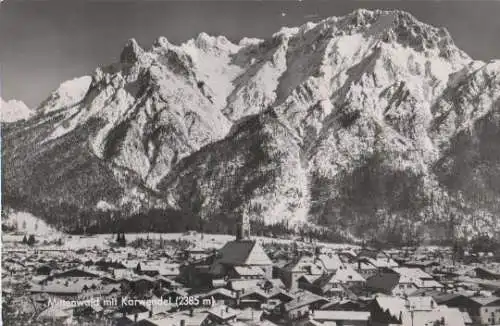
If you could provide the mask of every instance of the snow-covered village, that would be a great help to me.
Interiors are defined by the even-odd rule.
[[[386,1],[372,0],[224,1],[56,0],[30,1],[0,0],[1,256],[1,325],[204,326],[500,326],[500,41],[500,1]]]
[[[43,225],[23,231],[21,221],[18,232],[3,232],[2,271],[3,320],[5,325],[150,325],[167,326],[206,325],[354,325],[452,326],[471,325],[494,325],[500,322],[500,264],[495,253],[460,251],[434,246],[378,250],[362,246],[326,243],[300,238],[287,240],[253,236],[248,221],[241,220],[235,235],[215,235],[189,231],[182,234],[143,233],[139,234],[103,234],[91,236],[66,236]]]

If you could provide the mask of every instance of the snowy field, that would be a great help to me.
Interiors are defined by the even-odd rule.
[[[62,239],[64,243],[63,248],[66,250],[75,250],[92,247],[107,248],[115,241],[116,234],[100,234],[88,236],[80,235],[69,235],[58,231],[48,225],[42,220],[26,212],[14,212],[8,218],[8,225],[16,224],[19,232],[8,234],[2,234],[2,242],[5,248],[14,249],[17,243],[21,241],[25,235],[34,234],[38,243],[37,249],[61,249],[61,246],[51,245],[44,245],[45,241],[49,242],[55,240]],[[138,238],[147,238],[159,240],[183,240],[191,242],[195,249],[217,249],[223,246],[227,242],[235,239],[235,235],[215,234],[204,234],[193,231],[182,233],[130,233],[126,234],[126,239],[128,243]],[[262,243],[292,243],[294,239],[283,239],[264,237],[252,237],[256,240]],[[328,247],[334,249],[353,249],[358,247],[354,245],[326,243],[316,243],[319,245]]]
[[[190,232],[188,233],[130,233],[126,234],[126,238],[127,242],[131,242],[138,238],[147,238],[159,240],[161,238],[166,241],[171,240],[183,240],[188,241],[193,244],[192,249],[216,249],[220,248],[227,242],[235,239],[233,235],[210,234],[205,234]],[[62,238],[64,242],[63,249],[68,250],[76,250],[86,248],[109,248],[111,243],[115,242],[116,234],[101,234],[89,236],[77,235],[64,235],[59,232],[57,237],[49,234],[36,237],[39,242],[38,249],[61,249],[61,247],[54,245],[43,245],[44,240],[50,241],[58,238]],[[2,239],[3,243],[6,248],[14,248],[17,242],[22,241],[23,235],[19,234],[4,235]],[[280,239],[261,237],[254,237],[254,239],[262,243],[286,243],[291,244],[293,240]],[[333,249],[351,249],[358,248],[358,246],[346,244],[320,243],[316,244]]]
[[[62,236],[62,233],[50,226],[41,219],[36,217],[30,213],[26,212],[13,212],[8,216],[7,221],[7,225],[17,225],[18,232],[20,233],[29,235],[32,234],[39,237],[57,238]]]
[[[56,230],[40,219],[27,212],[17,212],[10,214],[7,220],[9,225],[16,224],[19,232],[6,234],[2,233],[2,245],[6,248],[11,250],[15,248],[25,235],[34,234],[38,243],[37,248],[50,250],[54,249],[75,250],[87,248],[109,248],[111,244],[115,244],[116,234],[78,235],[69,235]],[[182,233],[126,233],[126,240],[130,243],[138,238],[158,240],[162,239],[167,241],[172,240],[183,240],[192,243],[191,248],[200,250],[221,248],[224,244],[235,239],[235,235],[219,234],[204,234],[194,231]],[[317,242],[316,245],[335,250],[355,250],[361,247],[357,245],[321,242]],[[254,236],[252,238],[262,243],[275,243],[290,244],[295,241],[300,242],[292,237],[289,239]],[[425,252],[439,250],[443,250],[444,247],[436,246],[424,246],[419,248]],[[63,247],[44,243],[58,240],[62,239],[64,244]]]

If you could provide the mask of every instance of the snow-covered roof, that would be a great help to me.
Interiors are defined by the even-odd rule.
[[[366,311],[345,311],[323,310],[315,310],[312,314],[312,318],[316,320],[325,321],[368,321],[370,317],[370,312]]]
[[[380,308],[384,311],[389,311],[389,312],[394,318],[398,319],[401,315],[403,313],[407,311],[406,307],[406,303],[404,299],[397,297],[383,295],[379,295],[375,299]]]
[[[272,262],[258,242],[251,240],[244,240],[240,241],[229,241],[218,253],[218,258],[213,265],[221,264],[233,266],[245,266],[243,265],[251,266],[259,266],[272,265]]]

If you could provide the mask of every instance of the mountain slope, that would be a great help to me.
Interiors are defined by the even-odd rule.
[[[294,28],[283,28],[266,40],[242,39],[238,44],[202,33],[197,38],[177,46],[160,37],[149,50],[142,49],[133,39],[126,44],[117,63],[98,68],[93,75],[65,83],[40,106],[34,118],[8,126],[4,133],[4,191],[9,199],[28,204],[43,202],[48,209],[61,201],[70,202],[79,209],[86,207],[99,212],[103,203],[126,216],[161,209],[193,221],[209,221],[227,231],[238,216],[244,214],[266,223],[319,224],[341,229],[355,236],[371,236],[398,242],[407,242],[415,238],[447,239],[451,236],[496,231],[498,161],[496,141],[500,98],[499,65],[497,61],[487,63],[473,60],[455,46],[448,31],[423,24],[406,12],[358,10],[344,17],[335,17]]]
[[[292,223],[298,220],[305,220],[308,206],[308,184],[306,171],[302,167],[300,147],[298,141],[290,131],[279,119],[271,109],[260,115],[252,116],[238,123],[225,139],[207,146],[183,160],[173,169],[160,185],[160,190],[165,193],[172,206],[199,216],[206,220],[215,220],[234,219],[241,215],[247,215],[254,220],[263,220],[267,223],[279,222],[284,219]]]

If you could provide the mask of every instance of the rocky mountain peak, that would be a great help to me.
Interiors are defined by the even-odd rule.
[[[159,36],[153,43],[153,48],[168,48],[170,44],[167,38],[163,36]]]
[[[134,64],[139,61],[140,61],[144,53],[144,50],[142,49],[134,38],[132,38],[127,41],[124,46],[120,55],[120,62],[124,64]]]
[[[171,44],[165,37],[158,38],[149,51],[143,50],[133,38],[124,46],[118,62],[97,69],[94,75],[65,83],[43,103],[41,113],[18,127],[5,130],[3,159],[9,167],[4,180],[9,196],[37,210],[40,204],[58,206],[62,198],[76,211],[91,210],[103,201],[126,212],[149,214],[151,209],[168,209],[155,223],[174,218],[203,219],[220,228],[230,225],[233,217],[245,214],[268,223],[294,222],[333,225],[354,236],[369,233],[381,237],[402,236],[401,242],[418,235],[446,238],[474,219],[476,226],[495,231],[493,216],[500,213],[494,203],[499,191],[489,180],[500,180],[496,167],[500,159],[493,141],[500,133],[499,106],[500,100],[499,61],[487,63],[472,60],[455,46],[447,30],[424,24],[411,15],[402,11],[358,10],[348,15],[283,29],[265,39],[243,39],[236,45],[223,36],[213,36],[203,33],[180,45]],[[481,219],[462,207],[476,206],[481,193]],[[451,209],[462,212],[451,223],[448,213]],[[48,177],[55,171],[58,184]]]

